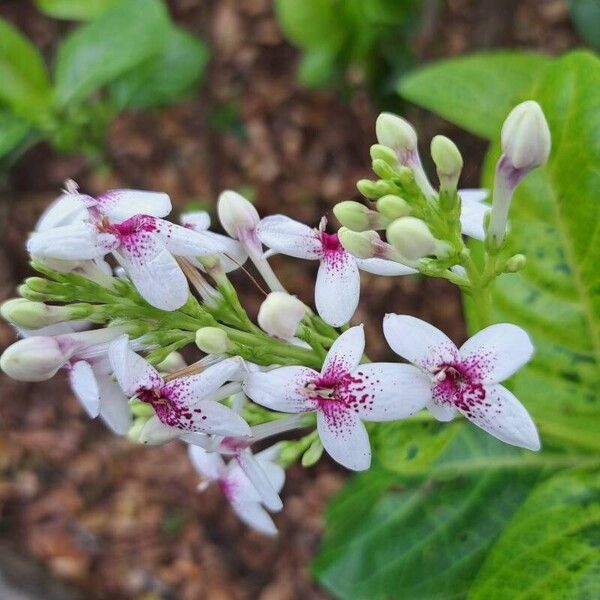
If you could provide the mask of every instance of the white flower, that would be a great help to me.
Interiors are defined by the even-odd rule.
[[[105,215],[99,218],[90,213],[89,217],[81,221],[33,233],[28,242],[28,249],[32,255],[44,258],[67,260],[87,260],[101,258],[111,251],[127,272],[138,291],[151,305],[164,310],[177,310],[187,301],[189,291],[186,278],[173,255],[184,256],[199,256],[217,253],[223,249],[217,242],[186,228],[152,216],[138,214],[118,223],[111,223]]]
[[[320,260],[315,289],[315,302],[318,313],[326,322],[334,326],[340,326],[348,322],[354,313],[359,302],[360,284],[359,268],[368,272],[381,275],[402,275],[416,272],[410,268],[395,262],[380,258],[357,259],[346,251],[340,242],[337,233],[329,234],[325,232],[326,220],[322,219],[319,229],[314,229],[304,224],[282,215],[277,215],[263,218],[256,229],[260,240],[275,253],[281,253],[298,258]]]
[[[227,272],[233,271],[238,268],[246,262],[248,256],[238,241],[227,236],[212,232],[207,229],[210,227],[210,215],[205,211],[184,212],[180,217],[180,222],[182,226],[202,234],[209,240],[213,240],[222,247],[222,254],[220,254],[222,268]],[[194,265],[204,270],[201,264],[191,256],[190,259]]]
[[[226,465],[220,454],[215,452],[210,453],[198,446],[188,446],[191,463],[204,480],[198,489],[203,490],[209,483],[216,482],[239,518],[251,527],[266,535],[275,535],[277,530],[270,516],[263,506],[263,502],[260,493],[236,460],[232,460]],[[277,494],[283,486],[285,478],[285,473],[281,466],[272,460],[272,449],[270,448],[256,455],[256,462],[267,480],[270,486]]]
[[[286,366],[262,373],[250,373],[244,383],[244,391],[255,402],[273,410],[292,413],[316,412],[318,432],[325,449],[337,462],[350,469],[363,471],[369,467],[371,458],[370,445],[366,429],[361,419],[369,421],[384,421],[404,418],[424,407],[429,384],[411,366],[388,363],[360,364],[365,344],[363,326],[357,326],[349,329],[335,341],[327,355],[321,373],[303,366]]]
[[[246,422],[234,411],[213,399],[214,395],[225,382],[233,378],[240,367],[240,360],[236,358],[226,359],[208,368],[196,375],[177,378],[166,382],[152,365],[130,349],[127,338],[122,337],[110,344],[109,357],[116,379],[126,395],[136,398],[151,405],[160,421],[165,425],[188,432],[198,432],[221,435],[236,436],[250,435],[250,429]]]
[[[439,421],[449,421],[459,412],[482,429],[504,442],[533,450],[541,448],[536,428],[527,411],[513,394],[499,383],[509,377],[530,359],[534,349],[526,332],[513,324],[497,324],[486,328],[476,334],[458,349],[446,335],[432,325],[411,316],[388,314],[384,320],[384,335],[391,348],[402,357],[414,364],[410,377],[414,380],[420,380],[420,386],[413,391]]]

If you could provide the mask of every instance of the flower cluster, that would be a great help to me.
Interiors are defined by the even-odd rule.
[[[74,393],[91,417],[99,416],[114,432],[151,445],[177,439],[188,445],[191,462],[202,479],[201,489],[215,481],[241,519],[267,535],[277,532],[269,512],[281,511],[284,468],[299,458],[306,467],[317,461],[323,452],[350,470],[365,470],[372,462],[367,423],[405,419],[425,409],[434,420],[449,421],[460,415],[505,443],[536,450],[541,446],[534,422],[515,396],[500,384],[530,359],[534,350],[527,333],[514,324],[491,324],[489,291],[496,276],[522,268],[524,257],[506,252],[507,213],[514,188],[526,173],[546,162],[551,141],[540,106],[528,101],[511,112],[502,131],[503,156],[499,159],[491,206],[484,202],[487,191],[456,189],[463,161],[454,143],[440,135],[433,139],[431,151],[441,185],[435,190],[421,165],[415,130],[400,117],[383,113],[376,122],[377,143],[370,150],[377,179],[357,183],[368,203],[342,202],[333,211],[344,227],[332,232],[325,217],[314,228],[279,214],[261,218],[252,204],[234,191],[221,193],[217,209],[225,235],[209,231],[210,217],[204,212],[184,213],[178,225],[165,220],[172,207],[166,194],[117,189],[95,198],[81,193],[72,181],[42,216],[27,243],[33,266],[41,275],[24,280],[19,297],[1,305],[2,316],[15,325],[21,338],[3,352],[0,365],[7,374],[22,381],[44,381],[64,369]],[[369,362],[362,325],[348,326],[359,303],[360,270],[384,276],[426,275],[448,279],[472,297],[482,328],[459,348],[437,328],[409,315],[387,314],[383,321],[383,333],[391,349],[406,362]],[[275,253],[319,262],[313,297],[316,311],[286,291],[267,259]],[[256,324],[248,317],[227,274],[250,260],[267,287]],[[484,260],[477,264],[464,242],[463,234],[485,242]],[[192,343],[205,354],[199,361],[187,365],[177,351]],[[295,434],[281,442],[282,434]]]

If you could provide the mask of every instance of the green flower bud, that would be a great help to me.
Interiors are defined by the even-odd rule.
[[[374,257],[376,253],[377,244],[381,242],[379,235],[374,231],[371,230],[362,232],[358,232],[342,227],[338,232],[338,238],[340,242],[347,251],[355,257],[364,259]]]
[[[377,210],[385,217],[390,220],[406,216],[410,213],[410,207],[404,199],[395,195],[389,194],[380,198],[377,202]]]
[[[409,122],[395,114],[384,112],[379,115],[376,121],[376,134],[378,143],[391,148],[398,152],[407,153],[417,152],[417,133]]]
[[[334,214],[341,224],[345,227],[354,231],[362,231],[368,229],[370,224],[369,209],[361,203],[354,201],[344,201],[337,204],[333,209]]]
[[[387,229],[386,233],[388,241],[393,247],[397,251],[403,256],[411,260],[418,260],[426,256],[434,253],[436,246],[436,240],[429,229],[425,222],[414,217],[407,216],[395,220]]]
[[[372,168],[375,174],[379,176],[382,179],[393,179],[397,174],[397,170],[391,166],[385,161],[381,159],[375,159],[372,163]]]
[[[396,153],[390,148],[386,146],[379,144],[373,144],[370,149],[370,155],[372,160],[382,160],[388,164],[392,167],[399,167],[398,159]]]
[[[367,198],[372,199],[378,198],[380,194],[379,194],[377,186],[377,182],[367,179],[360,179],[356,185],[358,190],[361,194]]]
[[[459,150],[452,140],[442,135],[436,135],[431,142],[431,156],[436,166],[438,175],[442,189],[456,189],[463,165],[463,160]]]
[[[320,439],[315,439],[309,447],[302,456],[301,463],[303,467],[307,468],[312,466],[316,464],[320,459],[323,453],[324,449]]]
[[[222,354],[227,352],[233,347],[225,331],[217,327],[204,327],[197,330],[195,340],[195,342],[199,349],[208,354]]]
[[[510,273],[515,273],[521,270],[525,267],[526,263],[526,259],[525,255],[521,254],[516,254],[510,258],[506,263],[505,268],[505,272]]]

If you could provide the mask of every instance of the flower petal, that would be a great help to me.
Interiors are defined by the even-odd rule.
[[[151,389],[160,387],[164,382],[156,370],[144,359],[130,349],[128,339],[125,335],[110,343],[108,354],[111,366],[118,383],[126,395],[130,397],[134,395],[141,389]]]
[[[239,500],[234,496],[230,501],[232,508],[239,518],[250,527],[267,536],[273,536],[277,535],[277,529],[272,519],[264,508],[258,502]]]
[[[322,405],[322,410],[317,411],[317,429],[324,448],[333,459],[346,468],[357,471],[367,470],[371,462],[371,454],[369,438],[365,426],[356,414],[346,408],[337,401],[332,401]]]
[[[150,232],[142,231],[122,238],[117,258],[128,274],[139,293],[148,303],[157,308],[168,311],[176,310],[185,304],[188,298],[189,292],[188,284],[185,276],[175,259],[169,252],[159,238]]]
[[[179,220],[181,225],[195,231],[205,231],[209,229],[211,222],[210,214],[206,211],[189,211],[181,214]]]
[[[27,249],[31,255],[49,258],[80,261],[102,257],[118,246],[118,241],[115,235],[107,233],[98,233],[97,228],[88,222],[81,222],[32,233],[27,243]]]
[[[87,216],[86,205],[86,200],[92,200],[89,196],[78,194],[64,193],[55,200],[47,207],[38,220],[35,227],[35,231],[44,231],[56,227],[73,224],[73,222],[82,220]]]
[[[240,436],[250,436],[251,432],[250,427],[242,417],[230,408],[218,402],[210,400],[204,400],[197,403],[192,407],[177,405],[173,402],[169,406],[176,411],[176,422],[165,421],[170,425],[185,430],[205,433],[209,434],[235,437]],[[157,407],[157,413],[164,423],[163,415]]]
[[[168,195],[164,193],[125,189],[118,189],[109,191],[96,198],[96,204],[102,213],[108,217],[113,223],[118,223],[136,215],[149,215],[155,217],[165,217],[170,213],[172,208],[170,199]]]
[[[132,418],[128,400],[117,383],[108,375],[97,375],[97,379],[100,396],[100,417],[112,431],[118,435],[126,435],[132,424]]]
[[[300,222],[283,215],[274,215],[262,219],[257,227],[257,235],[263,244],[276,252],[299,258],[310,259],[319,259],[323,254],[322,245],[317,231]]]
[[[527,333],[521,328],[512,324],[504,323],[490,326],[480,331],[470,338],[460,349],[461,360],[475,371],[479,371],[478,381],[485,383],[495,383],[505,380],[531,359],[534,351],[533,345]]]
[[[270,409],[282,412],[294,413],[305,412],[315,410],[316,406],[315,401],[310,399],[306,393],[306,386],[320,376],[315,370],[306,367],[296,366],[285,366],[266,372],[250,372],[243,385],[244,392],[255,402]]]
[[[100,394],[95,375],[91,366],[87,361],[80,360],[74,363],[69,370],[69,379],[72,390],[90,417],[94,418],[98,416],[100,412]]]
[[[185,227],[180,226],[161,219],[155,219],[156,231],[161,238],[166,248],[173,254],[179,256],[205,256],[224,252],[226,249],[219,239],[213,236],[209,236],[206,232],[198,232]]]
[[[344,251],[340,251],[325,255],[319,266],[315,288],[315,305],[320,316],[329,324],[335,327],[343,325],[351,319],[358,305],[360,292],[360,278],[356,261],[351,255]]]
[[[283,504],[277,492],[262,467],[252,454],[249,449],[245,449],[235,455],[235,460],[254,487],[264,505],[271,511],[279,511],[283,508]]]
[[[526,409],[512,393],[500,384],[484,386],[485,398],[480,402],[471,404],[466,408],[457,407],[460,412],[473,423],[503,442],[536,451],[541,447],[538,433],[535,425]]]
[[[435,419],[442,422],[446,422],[450,421],[454,419],[457,413],[457,409],[452,404],[436,402],[436,400],[432,398],[430,402],[426,405],[429,411]]]
[[[338,380],[346,374],[354,370],[359,364],[363,355],[365,344],[364,328],[362,324],[350,328],[339,336],[332,345],[327,354],[321,372],[323,377],[331,378],[334,380]]]
[[[360,269],[366,272],[378,275],[387,276],[399,276],[418,273],[415,269],[406,266],[391,260],[376,258],[361,259],[355,257],[355,261]]]
[[[456,362],[459,357],[457,348],[449,338],[437,328],[422,320],[408,315],[386,314],[383,323],[384,336],[393,351],[406,360],[427,371],[432,371],[441,364]]]
[[[266,458],[271,450],[271,448],[268,448],[254,455],[260,466],[265,473],[273,489],[278,493],[281,491],[285,482],[285,471],[283,467],[272,460]]]
[[[217,481],[224,473],[226,468],[223,459],[219,453],[215,452],[208,452],[199,446],[193,445],[188,445],[188,455],[191,463],[194,468],[202,478],[212,481]]]
[[[339,391],[347,406],[352,410],[362,419],[369,421],[386,421],[405,418],[423,409],[431,398],[431,380],[418,369],[411,365],[391,363],[370,363],[359,366],[352,374],[347,383]]]
[[[489,195],[486,190],[472,189],[474,190],[460,190],[459,194],[461,198],[461,213],[460,217],[462,233],[476,239],[481,240],[485,239],[484,220],[485,214],[490,210],[490,206],[481,201]]]
[[[176,395],[179,400],[192,406],[211,395],[227,381],[233,379],[242,368],[242,363],[239,358],[234,357],[225,359],[207,368],[199,374],[185,377],[180,377],[172,380],[166,384],[163,388],[169,390],[169,393]]]

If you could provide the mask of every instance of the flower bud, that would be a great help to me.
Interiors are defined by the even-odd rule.
[[[175,428],[165,425],[155,416],[149,418],[145,417],[138,417],[134,422],[128,433],[128,437],[133,441],[143,444],[152,445],[159,445],[180,437],[181,431]]]
[[[158,371],[164,373],[172,373],[176,371],[180,370],[186,367],[186,364],[181,354],[175,351],[173,351],[162,361],[156,366]]]
[[[550,153],[551,145],[551,137],[548,125],[540,105],[536,102],[530,100],[517,105],[510,113],[504,122],[501,133],[501,141],[503,153],[507,156],[511,164],[515,169],[529,171],[546,163]]]
[[[375,199],[380,196],[379,191],[377,186],[377,182],[367,179],[361,179],[356,184],[358,191],[364,196],[369,199]]]
[[[260,220],[258,213],[252,203],[239,194],[230,190],[221,193],[218,200],[217,209],[219,218],[223,227],[228,234],[235,239],[239,239],[241,233],[245,231],[253,231],[258,224]]]
[[[393,220],[408,215],[410,212],[410,207],[404,199],[395,195],[388,194],[380,198],[377,202],[377,209],[386,219]]]
[[[391,166],[385,161],[381,159],[376,159],[372,161],[372,169],[374,173],[382,179],[392,179],[397,176],[397,169]]]
[[[369,228],[370,224],[370,219],[369,214],[371,211],[367,207],[360,203],[355,201],[344,201],[337,204],[333,209],[334,214],[341,224],[345,227],[354,231],[363,231]]]
[[[392,167],[398,167],[398,159],[396,154],[392,148],[379,144],[373,144],[370,149],[370,154],[372,161],[378,160],[382,160]]]
[[[438,176],[442,189],[456,189],[463,165],[463,160],[459,150],[452,140],[442,135],[436,135],[431,142],[431,155],[436,167]]]
[[[358,258],[366,259],[376,256],[376,244],[381,241],[379,235],[374,231],[370,230],[368,231],[358,232],[342,227],[338,232],[338,239],[347,252]]]
[[[221,354],[225,353],[231,349],[232,345],[225,331],[217,327],[204,327],[197,330],[196,335],[195,342],[199,349],[208,354]]]
[[[409,122],[395,114],[384,112],[379,115],[376,121],[376,134],[379,144],[389,147],[400,153],[412,153],[417,151],[417,133]]]
[[[516,254],[508,259],[505,266],[505,272],[510,273],[515,273],[521,270],[525,267],[526,261],[526,257],[522,254]]]
[[[37,329],[73,319],[84,318],[90,314],[91,310],[91,305],[57,306],[49,306],[41,302],[32,301],[22,298],[16,298],[5,302],[0,307],[0,313],[2,317],[17,327],[28,329]]]
[[[257,320],[260,327],[269,334],[277,338],[284,339],[290,339],[294,337],[301,321],[304,317],[306,313],[306,306],[297,298],[285,292],[277,291],[270,293],[262,303],[259,310]]]
[[[70,355],[64,352],[56,338],[44,336],[34,336],[17,341],[8,347],[0,357],[0,368],[8,375],[14,379],[22,381],[35,382],[47,380],[54,376],[59,369],[69,360]]]
[[[387,238],[390,244],[403,256],[411,260],[418,260],[426,256],[434,253],[436,246],[436,240],[429,229],[425,222],[414,217],[407,216],[395,220],[388,228],[386,232]]]

